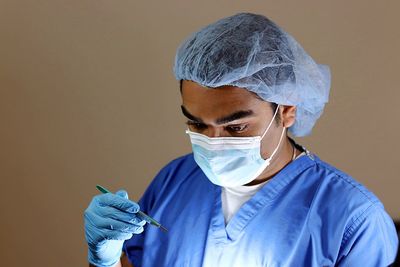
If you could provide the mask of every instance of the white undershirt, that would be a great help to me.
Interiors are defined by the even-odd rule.
[[[249,186],[227,187],[222,187],[222,192],[221,196],[222,204],[222,208],[225,220],[226,225],[245,202],[246,202],[258,192],[269,180],[259,184]],[[304,151],[292,160],[295,160],[302,156],[306,154]]]

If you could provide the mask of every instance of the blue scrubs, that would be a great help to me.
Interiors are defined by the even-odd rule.
[[[193,155],[189,154],[173,161],[161,170],[148,188],[140,201],[141,209],[162,223],[170,232],[165,233],[153,226],[146,226],[143,234],[135,235],[124,243],[124,251],[135,267],[145,266],[152,267],[172,266],[205,267],[312,266],[386,266],[393,262],[397,253],[398,239],[393,222],[376,196],[346,174],[320,160],[317,156],[310,154],[301,157],[289,164],[277,174],[240,209],[226,226],[221,206],[221,188],[211,183],[194,161]]]

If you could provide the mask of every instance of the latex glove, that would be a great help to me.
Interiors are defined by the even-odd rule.
[[[88,246],[88,259],[90,263],[98,266],[107,267],[115,265],[120,259],[122,251],[123,242],[128,239],[132,238],[133,234],[139,234],[143,232],[143,227],[146,222],[136,214],[140,209],[138,204],[128,199],[127,191],[121,190],[114,194],[110,193],[98,195],[93,198],[89,206],[84,213],[85,236]]]

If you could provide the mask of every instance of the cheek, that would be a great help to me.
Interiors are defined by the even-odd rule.
[[[282,132],[282,128],[275,125],[275,121],[273,123],[261,142],[261,154],[263,157],[265,159],[270,156],[275,149],[278,145]],[[263,126],[266,127],[268,126]]]

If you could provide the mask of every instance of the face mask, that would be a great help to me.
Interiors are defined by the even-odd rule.
[[[190,137],[194,158],[196,162],[211,182],[217,185],[225,187],[234,187],[244,185],[252,181],[260,175],[270,164],[271,160],[277,151],[281,143],[286,128],[284,127],[278,144],[270,157],[264,160],[261,156],[261,141],[271,126],[279,108],[279,104],[271,121],[262,136],[246,137],[215,137],[211,138],[207,136],[187,130],[186,132]]]

